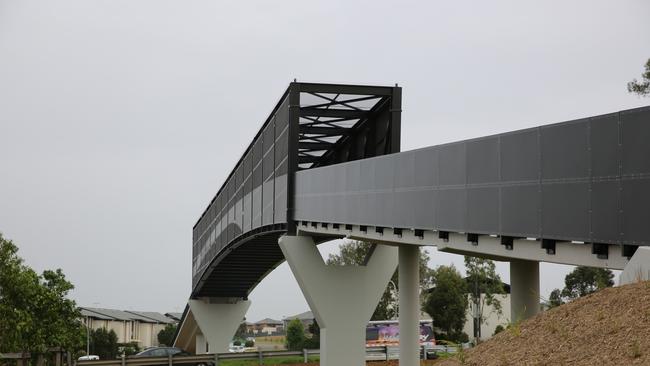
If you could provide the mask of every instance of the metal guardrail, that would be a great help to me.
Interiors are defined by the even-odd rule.
[[[77,361],[75,366],[153,366],[166,365],[170,366],[187,364],[196,365],[204,364],[218,366],[221,360],[234,360],[238,359],[243,360],[259,360],[259,364],[262,365],[264,359],[276,357],[299,356],[303,356],[303,362],[307,363],[309,356],[316,355],[320,355],[320,349],[305,349],[301,351],[267,351],[232,353],[220,353],[196,355],[192,356],[144,357],[123,357],[113,360]],[[399,346],[376,346],[376,347],[366,347],[366,360],[372,361],[383,360],[394,360],[399,359]],[[432,349],[438,352],[457,353],[457,347],[440,345],[432,348],[427,348],[427,350]],[[426,360],[426,351],[421,353]]]

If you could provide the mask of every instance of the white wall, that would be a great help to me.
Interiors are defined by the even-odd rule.
[[[506,294],[504,295],[494,295],[500,300],[502,313],[499,315],[495,309],[491,306],[485,305],[483,312],[484,323],[481,326],[481,339],[484,340],[492,337],[495,329],[498,325],[502,325],[505,328],[510,322],[510,294]],[[471,304],[467,310],[466,322],[463,330],[469,337],[470,341],[474,340],[474,330]],[[470,297],[468,294],[469,301],[472,302]]]

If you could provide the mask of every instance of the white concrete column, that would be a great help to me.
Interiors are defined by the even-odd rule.
[[[365,366],[365,329],[397,265],[396,248],[383,245],[377,245],[366,266],[344,266],[326,265],[311,237],[305,236],[282,236],[279,241],[280,247],[321,329],[321,353],[320,364],[326,366]]]
[[[415,366],[419,365],[419,317],[420,312],[419,299],[419,246],[405,244],[399,246],[399,310],[400,366]]]
[[[195,339],[195,352],[198,356],[198,354],[203,354],[207,353],[206,341],[204,336],[200,333],[197,333]]]
[[[619,285],[623,285],[631,283],[635,283],[641,281],[646,281],[650,279],[650,247],[645,247],[639,246],[619,277]]]
[[[511,260],[510,265],[511,299],[511,322],[524,320],[533,316],[539,312],[540,291],[539,268],[539,262],[535,261],[521,260]]]
[[[215,303],[203,300],[188,300],[189,307],[204,338],[202,349],[198,347],[199,338],[197,333],[197,354],[200,349],[206,350],[205,343],[207,342],[212,352],[228,352],[228,346],[242,321],[250,305],[250,301],[239,301],[235,303],[228,303],[223,299],[215,299],[211,301],[224,301],[224,303]]]

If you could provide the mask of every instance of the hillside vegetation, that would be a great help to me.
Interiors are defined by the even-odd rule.
[[[478,365],[631,365],[650,365],[650,281],[605,289],[542,313],[519,324],[513,325],[508,329],[476,347],[450,359],[440,360],[434,364],[437,366]]]

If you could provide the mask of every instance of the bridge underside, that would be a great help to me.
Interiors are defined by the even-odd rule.
[[[228,248],[213,262],[211,269],[205,272],[210,273],[203,282],[200,291],[196,293],[194,297],[246,298],[253,288],[271,271],[284,261],[284,257],[278,245],[278,239],[285,231],[271,231],[240,241]]]

